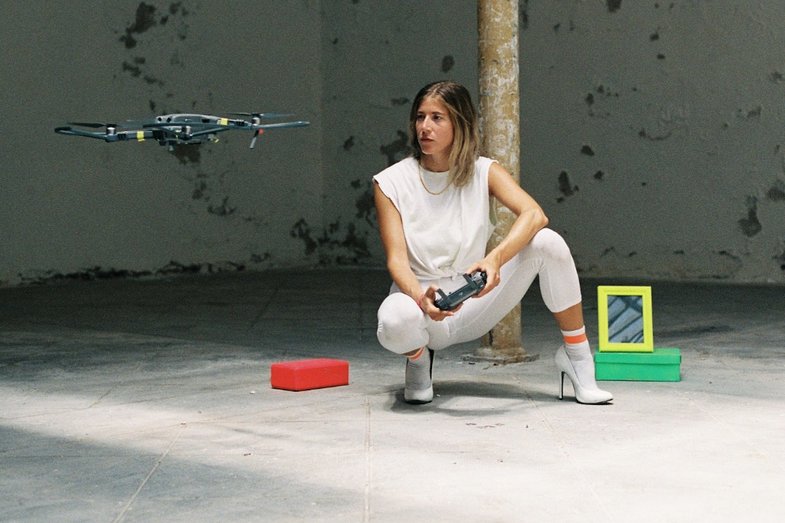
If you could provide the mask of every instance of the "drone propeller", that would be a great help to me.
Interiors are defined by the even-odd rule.
[[[262,118],[277,118],[293,116],[293,113],[281,113],[269,112],[265,113],[247,112],[231,112],[230,114],[240,116],[246,116]]]
[[[86,122],[68,122],[69,125],[74,125],[84,127],[93,128],[112,127],[116,127],[116,124],[108,123]]]

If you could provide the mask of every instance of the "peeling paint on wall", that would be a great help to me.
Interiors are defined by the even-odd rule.
[[[354,180],[351,184],[352,188],[362,190],[361,194],[355,199],[355,207],[357,210],[355,217],[363,220],[369,225],[375,228],[377,224],[375,217],[375,205],[373,193],[373,186],[371,180]]]
[[[320,233],[315,233],[305,219],[301,218],[291,227],[290,236],[303,241],[305,248],[305,254],[309,256],[316,254],[320,265],[355,265],[369,259],[371,255],[368,247],[367,234],[359,235],[354,223],[342,224],[340,219],[323,228]]]
[[[306,256],[317,255],[319,265],[340,264],[360,264],[373,261],[368,242],[370,232],[376,237],[376,227],[375,208],[371,181],[358,179],[350,182],[350,187],[360,193],[355,200],[356,213],[353,217],[364,221],[359,224],[353,222],[343,223],[341,216],[316,233],[303,217],[293,225],[290,231],[290,236],[303,242]],[[360,231],[363,222],[367,227],[364,231]]]
[[[134,21],[126,27],[122,35],[118,39],[127,50],[137,49],[141,35],[157,27],[165,27],[174,17],[178,16],[178,23],[173,27],[174,37],[180,41],[186,40],[188,35],[188,27],[183,18],[189,15],[189,11],[182,7],[182,2],[172,3],[166,11],[160,15],[156,6],[141,2],[136,9]],[[147,84],[163,87],[166,83],[144,70],[147,63],[146,57],[137,55],[130,60],[124,60],[121,65],[121,70],[135,78],[140,78]],[[169,63],[171,65],[183,65],[179,56],[178,50],[174,48]]]
[[[35,276],[19,275],[21,285],[41,285],[52,284],[69,281],[93,281],[115,279],[131,279],[154,278],[169,276],[193,274],[212,274],[226,272],[240,272],[246,270],[246,264],[234,262],[210,262],[191,264],[185,264],[172,260],[164,266],[154,270],[135,271],[131,270],[120,270],[96,266],[77,271],[66,273],[62,273],[55,271],[45,271]],[[253,255],[251,262],[260,263],[269,258],[269,254],[261,256]]]

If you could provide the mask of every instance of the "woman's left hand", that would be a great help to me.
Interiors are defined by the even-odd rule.
[[[471,274],[477,271],[484,271],[486,274],[486,284],[482,291],[474,296],[479,298],[485,295],[498,286],[501,280],[500,277],[500,261],[497,256],[496,256],[491,253],[482,260],[476,263],[469,268],[466,273]]]

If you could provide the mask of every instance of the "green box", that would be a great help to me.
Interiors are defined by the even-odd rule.
[[[647,353],[615,352],[597,352],[594,356],[597,380],[612,381],[680,381],[680,367],[681,359],[680,348],[654,348],[653,352]]]

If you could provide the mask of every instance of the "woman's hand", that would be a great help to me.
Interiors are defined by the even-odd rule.
[[[448,317],[453,316],[462,306],[462,304],[449,311],[445,311],[440,309],[434,305],[437,287],[435,285],[431,285],[417,301],[418,304],[425,314],[435,321],[441,321]]]
[[[474,297],[478,298],[487,294],[500,284],[500,275],[501,261],[498,254],[493,251],[482,260],[476,263],[469,268],[467,272],[471,274],[477,271],[484,271],[486,274],[486,286],[476,295]]]

